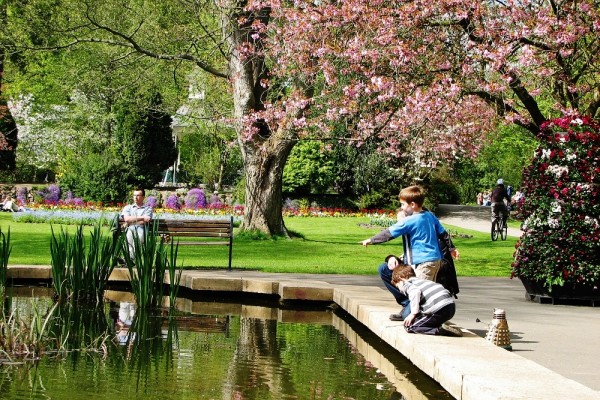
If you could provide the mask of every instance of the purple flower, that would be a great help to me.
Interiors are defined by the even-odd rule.
[[[46,191],[44,195],[44,199],[49,202],[53,203],[57,203],[60,199],[61,191],[59,186],[55,184],[50,184],[46,189]]]
[[[193,209],[195,210],[199,208],[206,208],[206,197],[204,192],[202,189],[194,188],[189,191],[185,198],[185,207],[189,209]]]
[[[176,195],[170,195],[167,199],[165,203],[165,207],[169,209],[175,210],[179,210],[181,209],[181,205],[179,201],[179,197]]]
[[[212,194],[211,193],[210,202],[210,206],[215,208],[220,206],[221,204],[221,200],[217,193],[216,192]]]
[[[20,187],[17,191],[17,201],[19,205],[23,205],[27,204],[27,199],[28,191],[26,187]]]
[[[146,197],[144,204],[149,207],[154,208],[156,208],[158,201],[156,197],[151,195],[151,196]]]

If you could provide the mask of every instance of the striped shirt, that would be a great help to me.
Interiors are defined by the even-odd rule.
[[[403,282],[400,290],[406,294],[410,301],[411,312],[416,315],[419,311],[425,314],[432,314],[449,304],[454,303],[454,299],[448,290],[445,289],[442,285],[435,282],[414,277],[412,277],[408,280]]]

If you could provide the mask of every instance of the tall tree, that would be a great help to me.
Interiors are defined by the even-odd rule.
[[[128,172],[127,181],[133,186],[152,187],[159,182],[163,171],[173,164],[176,158],[177,154],[172,135],[172,118],[161,109],[162,100],[160,94],[153,94],[144,108],[137,107],[129,101],[123,101],[117,106],[116,127],[116,137],[115,152],[121,157]]]

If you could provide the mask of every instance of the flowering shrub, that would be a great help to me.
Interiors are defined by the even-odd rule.
[[[176,195],[170,195],[165,202],[165,208],[171,210],[179,210],[181,209],[181,205],[179,201],[179,197]]]
[[[83,207],[85,203],[83,199],[81,198],[73,197],[73,195],[71,191],[69,191],[65,194],[65,198],[63,200],[63,204],[69,206],[73,206],[77,208],[82,207]]]
[[[46,191],[44,195],[44,198],[47,202],[52,203],[56,203],[60,200],[61,196],[61,191],[59,186],[55,184],[50,184],[46,189]]]
[[[190,190],[189,190],[184,200],[186,208],[195,210],[206,207],[206,197],[204,191],[201,189],[195,188]]]
[[[516,245],[515,259],[512,265],[512,275],[542,283],[551,291],[553,285],[600,286],[600,124],[589,118],[568,116],[543,123],[539,136],[541,143],[536,152],[531,166],[525,169],[523,182],[524,200],[519,210],[526,219],[523,226],[524,233]]]
[[[146,197],[144,202],[144,206],[145,205],[153,209],[157,207],[158,201],[158,200],[155,196],[149,195],[151,196]]]
[[[209,206],[218,207],[222,204],[221,200],[217,193],[213,193],[210,197]]]
[[[17,201],[20,206],[23,206],[27,204],[28,200],[28,191],[26,187],[19,187],[17,190]]]

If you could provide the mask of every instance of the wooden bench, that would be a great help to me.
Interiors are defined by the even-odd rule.
[[[213,238],[214,240],[197,241],[193,240],[187,241],[179,241],[179,245],[224,245],[229,246],[229,251],[228,270],[231,270],[232,258],[233,230],[233,216],[228,219],[198,220],[156,219],[157,223],[157,233],[170,239],[175,238]]]

